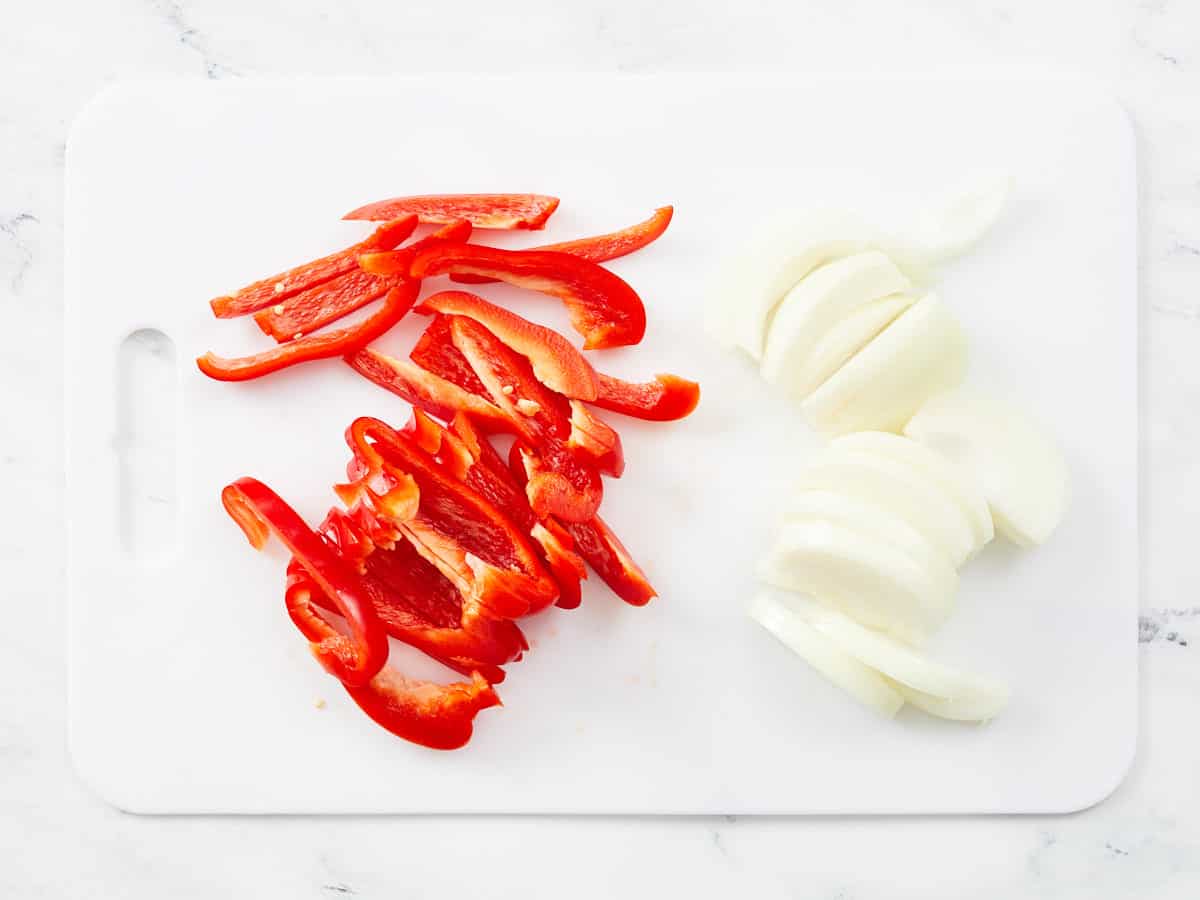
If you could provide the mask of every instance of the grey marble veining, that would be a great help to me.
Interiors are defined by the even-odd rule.
[[[729,896],[843,898],[1180,898],[1200,896],[1200,725],[1200,587],[1195,521],[1200,499],[1200,7],[1186,0],[1035,0],[883,2],[631,2],[464,2],[455,6],[356,0],[273,4],[226,0],[121,0],[100,4],[50,0],[5,8],[0,39],[0,307],[6,329],[0,360],[0,494],[6,502],[0,536],[7,627],[0,636],[0,807],[0,897],[439,897],[468,890],[487,897]],[[91,95],[113,79],[470,70],[901,69],[1015,64],[1067,67],[1092,73],[1112,86],[1134,116],[1139,138],[1143,328],[1144,547],[1141,738],[1134,770],[1112,798],[1090,812],[1068,817],[965,819],[587,819],[140,819],[116,813],[88,794],[69,771],[63,734],[62,561],[54,536],[62,528],[60,369],[63,160],[68,124]]]

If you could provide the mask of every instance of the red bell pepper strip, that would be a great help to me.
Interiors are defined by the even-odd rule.
[[[516,229],[540,230],[559,205],[559,198],[534,194],[449,194],[403,197],[374,202],[358,208],[346,214],[343,218],[349,220],[374,220],[393,219],[400,216],[417,215],[422,223],[446,223],[461,219],[478,228],[511,230]]]
[[[335,629],[308,603],[289,604],[289,614],[310,642],[312,654],[327,671],[347,685],[365,685],[383,668],[388,656],[387,637],[361,579],[321,537],[310,529],[293,509],[275,493],[256,479],[242,478],[223,488],[222,502],[227,512],[242,529],[253,547],[261,549],[272,532],[280,539],[309,577],[331,600],[350,627],[350,635],[344,635]]]
[[[409,361],[396,359],[371,348],[367,348],[345,358],[346,362],[357,372],[381,387],[399,396],[411,404],[448,421],[459,411],[464,411],[486,424],[491,431],[510,431],[511,427],[508,417],[485,398],[465,390],[456,384]]]
[[[596,372],[578,350],[565,338],[553,330],[529,321],[474,294],[462,291],[443,291],[425,298],[417,308],[416,312],[431,311],[470,318],[483,325],[509,347],[528,359],[535,375],[543,385],[568,397],[591,401],[597,394]]]
[[[388,290],[398,286],[405,280],[400,276],[376,277],[360,270],[352,271],[302,292],[284,302],[260,311],[254,315],[255,322],[264,333],[281,343],[298,339],[386,294]]]
[[[484,327],[473,320],[455,316],[450,318],[450,332],[453,343],[468,361],[488,391],[491,401],[507,415],[520,435],[529,439],[539,451],[538,464],[530,474],[526,495],[539,518],[552,514],[571,521],[586,521],[594,515],[602,499],[603,489],[597,468],[571,451],[566,442],[570,434],[570,423],[562,409],[563,398],[541,385],[534,376],[528,362],[501,342]]]
[[[567,253],[597,263],[625,256],[647,246],[663,234],[672,219],[673,206],[666,206],[656,210],[650,218],[635,225],[614,232],[563,242],[532,247],[526,249],[543,251],[548,250]],[[472,275],[457,274],[451,276],[452,280],[462,283],[487,283],[496,279]]]
[[[310,333],[356,310],[383,295],[403,279],[399,277],[376,277],[357,269],[302,292],[287,300],[260,311],[254,315],[255,322],[265,333],[282,343]],[[407,252],[412,253],[421,249],[434,240],[466,241],[472,229],[470,223],[459,220],[437,230],[425,238],[403,248]]]
[[[347,692],[358,706],[375,722],[390,732],[408,741],[436,750],[452,750],[464,746],[472,737],[474,717],[483,709],[500,705],[499,698],[489,683],[477,672],[471,681],[443,685],[408,679],[389,665],[365,686],[345,685]]]
[[[520,629],[512,620],[492,618],[476,603],[464,599],[455,586],[406,540],[396,541],[392,547],[377,546],[365,536],[347,514],[335,508],[319,530],[347,561],[355,563],[362,571],[376,613],[389,635],[413,646],[464,675],[479,671],[491,684],[504,680],[503,664],[520,659],[528,645]],[[317,604],[333,610],[331,600],[309,580],[295,560],[289,566],[289,590],[308,589]]]
[[[476,601],[500,618],[513,618],[540,610],[556,599],[557,589],[529,541],[503,513],[429,457],[409,436],[399,433],[377,419],[356,418],[345,434],[355,459],[347,471],[353,481],[336,489],[345,503],[363,503],[374,516],[374,525],[385,541],[397,533],[402,534],[470,600]],[[414,509],[405,507],[399,516],[389,508],[388,497],[405,479],[412,480],[420,497]]]
[[[445,242],[432,245],[413,257],[406,273],[412,278],[422,278],[445,274],[471,274],[482,275],[559,298],[566,305],[573,327],[585,337],[584,350],[637,344],[644,335],[646,324],[645,309],[638,294],[619,277],[598,265],[567,254],[551,251],[511,251],[471,244]],[[358,259],[365,271],[378,275],[401,274],[407,258],[392,251],[365,253]]]
[[[562,527],[574,540],[574,550],[583,558],[618,597],[633,606],[645,606],[656,594],[644,573],[634,561],[616,536],[600,517],[596,516],[587,523],[563,522]]]
[[[387,222],[363,241],[343,250],[249,285],[228,296],[218,297],[209,302],[217,318],[228,318],[246,315],[277,304],[311,288],[357,269],[359,256],[367,252],[391,250],[408,237],[416,228],[417,216],[405,215]]]
[[[447,380],[468,392],[490,401],[488,390],[475,372],[470,363],[453,342],[450,330],[450,316],[435,315],[408,355],[412,361],[426,370]],[[443,417],[448,421],[452,417]]]
[[[573,551],[574,542],[570,535],[551,517],[533,526],[533,535],[543,549],[543,556],[560,589],[557,606],[564,609],[573,609],[580,606],[582,598],[581,582],[588,577],[583,559]]]
[[[585,560],[615,594],[630,605],[643,606],[657,594],[645,575],[613,532],[597,515],[587,522],[557,522],[572,540],[572,550]],[[510,451],[510,468],[519,483],[524,483],[528,473],[536,464],[537,453],[518,441],[513,444]]]
[[[392,328],[411,308],[419,292],[419,282],[404,281],[389,290],[380,309],[367,319],[353,326],[308,336],[250,356],[232,359],[219,357],[210,352],[197,359],[197,365],[204,374],[221,381],[243,381],[257,378],[303,362],[348,355],[352,355]]]
[[[444,685],[406,679],[392,667],[385,664],[365,683],[342,680],[342,686],[360,708],[385,729],[408,741],[436,749],[454,749],[465,744],[472,734],[474,717],[480,710],[499,704],[499,699],[481,672],[473,672],[471,681]],[[311,640],[327,641],[342,637],[313,609],[313,600],[325,596],[306,570],[290,567],[286,597],[289,613],[297,627]]]
[[[542,557],[559,587],[558,607],[575,609],[581,601],[580,581],[588,576],[582,559],[572,551],[573,540],[553,519],[538,520],[521,487],[487,438],[476,430],[468,416],[460,413],[455,417],[448,430],[443,429],[418,410],[414,410],[413,418],[406,430],[431,437],[436,430],[442,433],[428,442],[437,445],[438,459],[453,470],[459,479],[506,512],[511,520],[529,534],[537,542]]]
[[[653,382],[643,383],[628,382],[597,372],[599,391],[593,403],[601,408],[643,420],[660,421],[670,421],[686,418],[699,403],[700,389],[697,383],[669,374],[658,374]]]

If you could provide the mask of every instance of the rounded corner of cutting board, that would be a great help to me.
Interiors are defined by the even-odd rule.
[[[156,812],[141,802],[145,792],[139,790],[130,791],[130,784],[122,784],[122,775],[106,763],[105,756],[81,728],[79,722],[71,721],[68,731],[68,755],[74,776],[91,794],[118,811],[129,814],[142,815]]]

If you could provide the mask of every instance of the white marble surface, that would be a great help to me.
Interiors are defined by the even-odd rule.
[[[243,0],[44,0],[0,9],[0,356],[0,498],[0,553],[6,626],[0,638],[0,897],[436,897],[465,892],[487,897],[727,896],[845,898],[1182,898],[1200,895],[1200,727],[1200,580],[1193,513],[1200,508],[1200,112],[1200,6],[1189,0],[939,0],[899,4],[853,0],[705,2],[462,2],[453,5],[351,0],[278,4]],[[1014,65],[1063,67],[1095,74],[1126,102],[1138,126],[1140,159],[1143,331],[1144,551],[1141,736],[1134,770],[1112,798],[1088,812],[1068,817],[952,819],[539,819],[535,818],[149,819],[122,815],[90,796],[69,771],[63,731],[62,566],[56,536],[62,526],[60,381],[62,170],[65,133],[74,115],[98,88],[118,78],[142,76],[221,78],[298,73],[332,74],[440,70],[898,69]]]

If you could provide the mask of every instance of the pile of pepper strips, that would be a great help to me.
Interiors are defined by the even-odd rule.
[[[503,665],[520,659],[528,645],[515,620],[553,605],[578,607],[588,564],[626,603],[642,606],[656,593],[620,541],[597,515],[603,492],[601,474],[619,478],[625,465],[619,436],[589,406],[657,422],[684,418],[698,404],[699,385],[669,374],[640,385],[599,373],[567,338],[463,290],[440,291],[415,305],[423,280],[442,276],[472,284],[500,281],[561,299],[588,349],[637,344],[646,330],[643,302],[626,282],[597,264],[643,248],[662,234],[671,220],[671,206],[622,231],[514,252],[467,242],[474,229],[541,229],[560,202],[554,197],[526,194],[409,196],[370,204],[345,217],[384,222],[363,242],[211,301],[220,319],[251,314],[278,346],[247,358],[225,359],[207,353],[196,362],[205,374],[223,381],[247,381],[309,360],[342,357],[356,372],[413,404],[411,419],[399,430],[373,418],[357,418],[345,432],[351,453],[346,482],[334,486],[345,508],[333,508],[315,531],[275,493],[254,478],[241,478],[223,489],[222,503],[257,549],[274,533],[291,553],[285,592],[286,608],[317,659],[372,719],[403,739],[432,748],[454,749],[469,741],[476,713],[500,702],[492,686],[504,679]],[[471,678],[448,685],[412,680],[387,665],[389,635]],[[393,359],[367,346],[411,311],[433,317],[407,360]],[[378,309],[355,325],[322,331],[323,327],[381,298]],[[514,438],[507,462],[490,442],[490,433]],[[426,237],[401,247],[420,223],[439,226]],[[346,624],[338,629],[325,614],[336,613]]]

